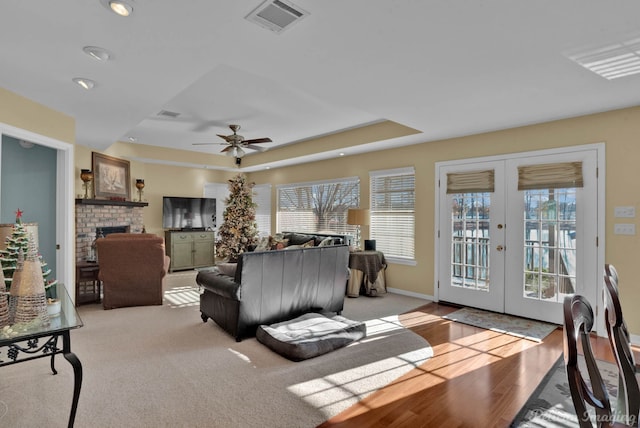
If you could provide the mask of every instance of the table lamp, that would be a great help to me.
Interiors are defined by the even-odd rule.
[[[361,248],[360,243],[360,227],[364,225],[369,225],[369,209],[353,208],[349,208],[347,215],[347,224],[356,226],[356,246],[359,250]]]

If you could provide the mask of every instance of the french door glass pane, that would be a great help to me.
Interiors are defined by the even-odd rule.
[[[452,286],[484,291],[489,291],[489,250],[490,246],[489,233],[490,221],[489,217],[490,211],[490,193],[464,193],[451,195],[452,199],[451,225],[452,229],[451,256],[451,282]]]
[[[561,302],[565,295],[574,293],[576,276],[576,188],[567,188],[563,189],[544,189],[528,190],[524,192],[525,203],[524,222],[524,278],[523,296],[531,299]]]

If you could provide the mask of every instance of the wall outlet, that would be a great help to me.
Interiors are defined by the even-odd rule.
[[[618,206],[614,208],[614,216],[618,218],[635,218],[635,207],[633,206]]]
[[[635,224],[614,224],[614,234],[621,235],[634,235],[636,234],[635,229]]]

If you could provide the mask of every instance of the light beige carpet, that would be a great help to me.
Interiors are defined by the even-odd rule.
[[[204,323],[199,318],[197,289],[193,287],[193,274],[172,274],[163,306],[124,308],[106,311],[99,305],[81,306],[78,310],[86,326],[72,332],[72,348],[82,362],[84,377],[76,421],[77,427],[314,427],[432,357],[432,349],[425,340],[401,326],[396,315],[427,303],[422,300],[391,294],[374,298],[362,297],[346,300],[343,315],[348,318],[367,320],[368,337],[349,346],[316,358],[296,363],[275,354],[254,339],[246,339],[238,343],[211,321]],[[66,427],[73,386],[72,367],[60,356],[55,359],[59,375],[51,375],[47,358],[4,367],[0,371],[0,426],[25,427]]]

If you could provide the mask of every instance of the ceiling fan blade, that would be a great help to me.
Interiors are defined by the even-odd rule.
[[[273,141],[269,138],[257,138],[259,139],[244,140],[243,143],[247,144],[266,143],[271,142]]]
[[[222,144],[224,143],[192,143],[192,145],[213,145]]]
[[[226,141],[231,141],[229,140],[230,136],[220,135],[222,134],[215,134]]]
[[[266,150],[266,148],[264,147],[254,145],[250,144],[246,144],[248,145],[243,145],[243,147],[250,149],[259,151],[261,152]]]
[[[228,146],[221,150],[221,152],[226,152],[232,149],[233,146],[229,145]]]

